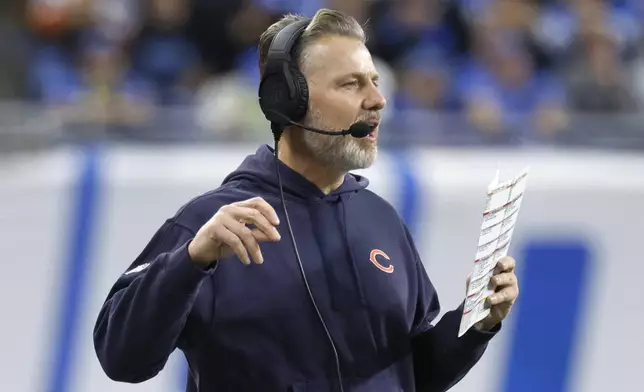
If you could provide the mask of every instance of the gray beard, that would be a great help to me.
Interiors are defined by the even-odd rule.
[[[332,170],[344,173],[354,170],[369,168],[375,160],[378,151],[376,142],[368,139],[358,139],[350,135],[336,136],[324,135],[303,130],[302,139],[304,146],[313,157],[319,162],[328,168]],[[324,123],[321,115],[315,111],[311,111],[302,125],[325,130],[330,130],[334,128]]]

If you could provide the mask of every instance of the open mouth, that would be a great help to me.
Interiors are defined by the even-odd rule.
[[[368,135],[367,137],[370,139],[376,139],[377,133],[376,131],[379,124],[379,122],[377,121],[368,121],[368,123],[371,127],[371,131]]]

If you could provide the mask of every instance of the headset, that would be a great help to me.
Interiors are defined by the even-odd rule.
[[[275,165],[278,179],[281,201],[294,251],[307,292],[334,354],[337,375],[340,392],[344,392],[339,355],[334,341],[323,317],[318,307],[305,273],[291,225],[285,201],[279,167],[278,156],[278,143],[285,126],[293,124],[318,133],[334,135],[346,135],[350,134],[356,137],[365,137],[371,129],[363,123],[356,123],[350,129],[339,132],[329,132],[306,128],[297,123],[307,114],[309,99],[309,91],[306,79],[300,70],[293,55],[293,50],[299,38],[310,23],[310,18],[290,24],[282,29],[274,38],[270,46],[266,59],[266,63],[259,88],[259,101],[260,107],[266,117],[270,121],[275,143],[274,149]]]
[[[326,135],[339,136],[351,135],[356,138],[364,138],[373,131],[373,126],[363,121],[359,121],[353,124],[347,129],[339,131],[324,130],[304,125],[299,122],[307,114],[309,99],[309,91],[306,79],[300,70],[293,55],[293,49],[298,39],[309,24],[310,19],[293,23],[280,31],[273,40],[267,54],[266,64],[259,89],[259,103],[264,114],[269,121],[276,140],[280,139],[283,128],[288,125],[294,125],[304,130]]]
[[[299,68],[293,52],[295,46],[299,38],[310,23],[310,19],[305,19],[288,25],[276,34],[269,48],[266,58],[266,62],[259,88],[259,104],[267,120],[271,122],[273,133],[278,132],[275,128],[282,128],[294,122],[298,122],[304,118],[308,110],[309,96],[308,84],[305,77]],[[282,135],[278,133],[277,138]]]

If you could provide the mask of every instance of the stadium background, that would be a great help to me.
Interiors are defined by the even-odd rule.
[[[453,391],[510,392],[560,392],[637,391],[644,366],[640,282],[643,274],[639,239],[644,231],[644,137],[642,107],[644,100],[644,2],[633,0],[451,0],[342,0],[21,0],[0,4],[0,181],[0,311],[0,390],[19,392],[183,391],[186,369],[178,352],[156,379],[139,385],[115,384],[102,373],[93,351],[91,333],[97,311],[112,283],[142,248],[159,225],[190,197],[214,187],[245,156],[270,139],[256,100],[255,42],[260,31],[285,12],[311,13],[323,6],[345,10],[366,24],[389,104],[382,130],[382,154],[376,166],[365,171],[373,189],[391,202],[410,225],[428,271],[438,289],[445,311],[461,301],[478,233],[485,187],[498,167],[506,178],[531,165],[531,177],[512,247],[519,264],[523,292],[517,308],[483,360]]]

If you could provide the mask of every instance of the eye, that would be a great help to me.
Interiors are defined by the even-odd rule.
[[[344,87],[349,88],[358,87],[359,83],[357,80],[354,80],[347,82],[342,85]]]

